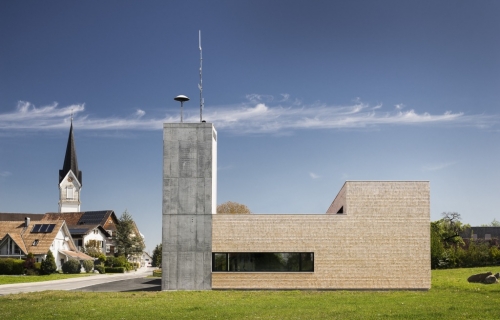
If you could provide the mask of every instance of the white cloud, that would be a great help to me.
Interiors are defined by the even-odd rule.
[[[320,176],[312,172],[309,172],[309,176],[313,179],[317,179],[321,177]]]
[[[0,171],[0,177],[7,177],[12,175],[12,173],[8,171]]]
[[[443,169],[453,165],[457,163],[458,162],[447,162],[445,163],[435,164],[422,167],[422,171],[435,171]]]
[[[402,110],[405,106],[402,104],[396,104],[395,107],[397,110]]]
[[[144,110],[138,109],[137,108],[135,115],[139,118],[143,117],[144,116],[146,112]]]
[[[496,126],[500,121],[499,115],[467,115],[462,112],[447,111],[442,114],[432,114],[428,112],[418,112],[413,109],[404,111],[402,106],[392,111],[381,111],[381,102],[373,106],[356,98],[351,105],[329,105],[319,102],[308,105],[295,98],[291,99],[288,95],[281,100],[276,102],[272,96],[253,94],[247,96],[247,100],[237,105],[225,106],[205,106],[203,117],[206,121],[214,123],[219,130],[227,130],[242,134],[251,133],[268,133],[283,134],[295,130],[339,129],[348,128],[370,128],[382,126],[435,125],[448,125],[475,126],[479,128],[490,128]],[[147,115],[143,109],[137,109],[133,115],[117,117],[99,117],[86,112],[85,104],[76,104],[59,108],[57,102],[47,106],[37,107],[29,102],[20,101],[11,113],[0,113],[0,133],[15,130],[38,130],[67,129],[72,113],[74,118],[73,123],[81,130],[119,130],[123,129],[132,130],[161,130],[163,122],[179,122],[179,116],[175,110],[164,116]],[[197,110],[187,110],[185,112],[184,122],[199,122],[199,116]]]

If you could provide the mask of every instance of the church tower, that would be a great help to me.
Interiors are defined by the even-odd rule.
[[[79,212],[81,203],[80,194],[82,183],[82,172],[78,170],[78,165],[76,153],[76,149],[74,141],[72,120],[71,124],[63,166],[63,170],[59,170],[59,212]]]

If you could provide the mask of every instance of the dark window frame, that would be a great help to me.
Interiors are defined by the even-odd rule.
[[[212,272],[231,272],[244,273],[248,272],[267,273],[293,273],[314,272],[314,252],[212,252]],[[256,269],[252,270],[231,270],[232,268],[230,264],[231,262],[231,258],[238,259],[237,255],[245,255],[245,258],[253,259],[251,255],[265,255],[270,254],[274,255],[279,254],[298,254],[298,270],[260,270]],[[312,263],[308,268],[303,265],[303,261],[308,257],[312,258]],[[219,269],[218,270],[217,266],[220,265],[224,267]],[[218,263],[217,265],[217,260],[223,259]]]

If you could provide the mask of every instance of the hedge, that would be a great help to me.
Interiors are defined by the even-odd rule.
[[[20,259],[6,258],[0,258],[0,274],[5,275],[19,275],[24,274],[24,265],[25,261]]]
[[[126,268],[124,267],[105,267],[105,273],[125,273]]]
[[[153,272],[152,276],[155,277],[162,277],[162,270],[160,269],[155,269],[157,270],[153,270]]]

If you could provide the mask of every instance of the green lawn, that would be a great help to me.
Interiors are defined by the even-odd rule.
[[[56,273],[56,274],[37,276],[14,276],[0,275],[0,285],[7,284],[14,284],[21,283],[36,282],[54,280],[58,280],[79,277],[84,277],[92,275],[96,275],[94,273],[70,274],[60,274]]]
[[[109,293],[74,292],[48,292],[0,296],[0,319],[194,319],[380,319],[384,318],[405,319],[500,319],[500,284],[489,285],[469,284],[466,280],[470,274],[488,271],[496,272],[500,271],[500,267],[495,267],[433,271],[433,288],[429,291],[385,291],[381,292],[365,291],[249,291],[147,292]]]

